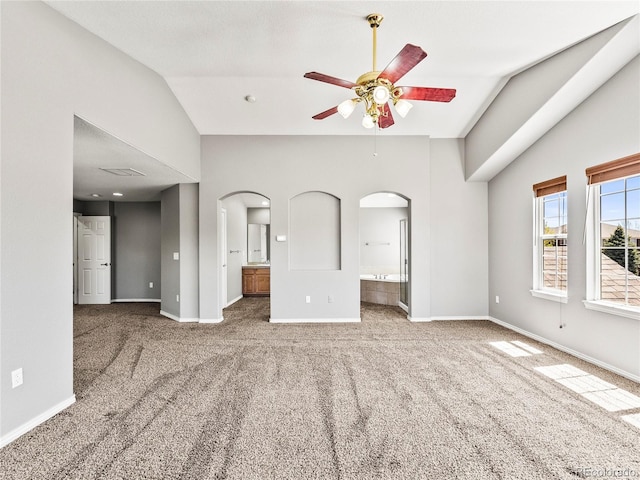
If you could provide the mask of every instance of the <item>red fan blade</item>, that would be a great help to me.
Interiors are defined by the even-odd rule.
[[[357,86],[355,83],[345,80],[323,74],[316,72],[309,72],[304,75],[305,78],[307,78],[327,83],[339,86],[350,89]]]
[[[394,124],[394,120],[390,109],[388,103],[386,103],[383,108],[383,114],[378,117],[378,123],[381,129],[390,127]]]
[[[339,107],[335,106],[312,117],[312,118],[316,120],[320,120],[325,118],[338,112],[338,108]]]
[[[408,87],[404,86],[402,87],[398,87],[402,92],[399,98],[406,100],[434,101],[441,102],[449,102],[456,96],[456,89],[422,87]]]
[[[393,84],[401,78],[427,56],[427,53],[423,51],[420,47],[411,44],[407,44],[385,68],[377,78],[383,78],[389,81]]]

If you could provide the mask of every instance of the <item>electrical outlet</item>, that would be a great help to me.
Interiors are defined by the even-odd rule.
[[[149,288],[153,288],[154,286],[153,282],[149,282]]]
[[[12,388],[15,388],[23,384],[23,372],[22,367],[18,369],[11,372],[12,386]]]
[[[173,252],[173,259],[175,260],[179,260],[179,252]]]
[[[498,295],[496,295],[495,298],[495,303],[498,304],[500,303],[500,300]]]
[[[334,299],[332,295],[329,295],[327,301],[328,299],[328,303],[333,303],[334,301]]]
[[[176,296],[176,302],[180,303],[178,302],[180,302],[180,297],[178,293]]]
[[[311,297],[307,295],[305,298],[305,302],[308,304],[309,303],[311,303]]]

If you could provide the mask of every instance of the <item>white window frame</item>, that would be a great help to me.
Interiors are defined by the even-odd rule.
[[[568,303],[568,274],[567,277],[567,290],[545,287],[544,282],[543,270],[544,264],[544,241],[551,239],[563,239],[567,240],[567,234],[544,234],[543,230],[544,226],[544,198],[552,195],[565,194],[565,203],[567,198],[567,189],[547,195],[534,196],[533,211],[533,231],[534,235],[533,242],[533,288],[530,292],[532,296],[562,303]],[[567,260],[568,258],[568,243],[567,245]]]
[[[601,279],[600,280],[601,263],[600,230],[600,183],[587,185],[586,198],[587,206],[585,227],[586,275],[586,298],[583,302],[584,306],[588,309],[640,320],[640,308],[600,299]]]

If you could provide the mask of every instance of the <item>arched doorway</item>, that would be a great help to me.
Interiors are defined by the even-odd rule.
[[[219,258],[220,292],[221,304],[223,308],[228,307],[245,296],[252,295],[269,296],[270,244],[270,199],[264,195],[254,192],[235,192],[220,199],[220,206],[221,212],[220,219]],[[254,283],[248,283],[247,274],[260,274]]]
[[[376,192],[361,198],[360,203],[360,273],[361,301],[380,304],[399,306],[408,313],[410,306],[410,201],[402,195],[394,192]]]

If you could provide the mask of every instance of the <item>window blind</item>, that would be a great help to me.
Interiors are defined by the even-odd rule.
[[[594,166],[586,169],[586,177],[587,175],[589,185],[608,181],[632,175],[640,174],[640,153],[636,153],[622,158]]]
[[[533,190],[536,197],[539,197],[556,193],[564,191],[567,189],[566,179],[566,175],[559,177],[553,179],[538,183],[533,185]]]

